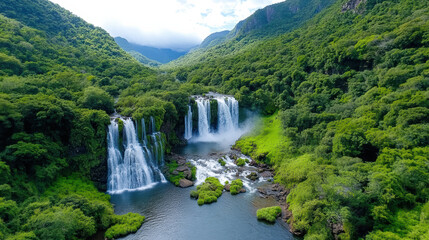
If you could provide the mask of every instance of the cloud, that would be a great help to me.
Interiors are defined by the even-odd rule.
[[[113,36],[120,36],[125,38],[132,42],[144,45],[164,48],[183,49],[197,45],[206,37],[211,33],[224,30],[231,30],[237,22],[251,15],[255,10],[274,3],[281,2],[281,0],[165,0],[152,1],[142,0],[51,0],[91,23],[105,29]]]

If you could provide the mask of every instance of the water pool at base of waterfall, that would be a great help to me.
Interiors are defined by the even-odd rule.
[[[122,239],[136,240],[140,239],[163,240],[200,239],[226,240],[233,239],[262,239],[266,240],[275,239],[293,239],[287,228],[279,220],[274,224],[268,224],[257,220],[256,215],[257,208],[275,205],[276,203],[272,200],[262,199],[254,193],[246,193],[233,196],[226,192],[215,203],[208,205],[198,206],[196,200],[189,198],[189,193],[192,188],[183,189],[176,187],[170,183],[160,183],[153,188],[143,191],[126,192],[119,195],[113,195],[111,201],[115,206],[115,212],[118,214],[125,214],[129,212],[135,212],[144,215],[146,219],[141,228],[134,234],[129,235]]]
[[[215,240],[242,239],[294,239],[293,235],[289,232],[288,227],[284,222],[278,221],[274,224],[269,224],[257,220],[256,211],[259,208],[278,205],[274,200],[261,198],[256,190],[257,187],[269,183],[265,181],[250,182],[243,177],[251,167],[239,168],[233,165],[233,160],[228,157],[224,158],[227,163],[224,169],[216,163],[219,156],[228,156],[230,146],[218,143],[192,143],[177,151],[197,166],[198,182],[202,182],[207,175],[219,177],[222,183],[227,179],[240,177],[244,182],[247,192],[233,196],[228,192],[224,192],[217,202],[208,205],[198,206],[197,201],[190,198],[190,190],[195,190],[196,186],[184,189],[176,187],[170,183],[158,183],[151,188],[141,191],[132,191],[112,195],[111,200],[115,207],[115,214],[125,214],[129,212],[134,212],[144,215],[146,219],[141,228],[134,234],[122,238],[131,240],[142,239],[160,240],[195,239],[211,239]]]

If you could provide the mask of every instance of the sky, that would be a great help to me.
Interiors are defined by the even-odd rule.
[[[268,5],[283,1],[281,0],[157,0],[153,1],[143,0],[51,0],[92,24],[103,28],[107,31],[114,37],[120,36],[125,38],[129,41],[143,45],[161,48],[169,48],[177,50],[184,50],[197,45],[206,37],[211,33],[226,30],[230,30],[241,20],[245,19],[255,11]]]

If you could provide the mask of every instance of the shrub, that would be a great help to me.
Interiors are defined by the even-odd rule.
[[[146,217],[139,215],[141,214],[133,213],[127,213],[127,214],[119,216],[117,216],[116,223],[116,224],[106,230],[105,234],[105,238],[110,239],[112,239],[127,235],[127,234],[136,232],[141,226],[142,225],[145,218]]]
[[[281,215],[281,207],[277,206],[272,206],[274,207],[270,207],[259,209],[257,211],[257,216],[258,220],[264,220],[273,223],[275,222],[276,218],[280,213]]]
[[[230,191],[231,194],[234,195],[238,194],[243,186],[242,180],[240,179],[236,179],[231,182]]]
[[[190,196],[193,198],[198,198],[198,202],[197,200],[198,205],[208,204],[217,201],[217,198],[221,196],[224,186],[220,183],[218,179],[214,177],[209,177],[207,178],[206,178],[205,182],[197,186],[197,190],[195,191],[191,191]]]
[[[237,166],[244,166],[246,162],[246,160],[242,158],[238,158],[240,159],[237,159],[235,163],[236,163]]]
[[[218,162],[222,165],[220,166],[225,166],[226,164],[226,163],[221,157],[219,160],[218,158]]]

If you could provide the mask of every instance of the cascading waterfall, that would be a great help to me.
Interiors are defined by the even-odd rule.
[[[196,100],[198,108],[198,117],[199,115],[198,122],[198,132],[200,137],[206,137],[210,132],[210,120],[211,116],[210,109],[210,101],[207,99],[200,98]]]
[[[123,140],[124,152],[122,156],[119,146],[119,129],[118,124],[114,118],[109,126],[108,139],[108,166],[109,170],[108,183],[108,191],[112,192],[142,188],[157,182],[166,182],[165,178],[157,166],[164,163],[162,135],[158,132],[152,131],[151,136],[151,143],[148,142],[146,132],[144,119],[142,119],[142,145],[139,141],[137,131],[131,118],[124,119],[120,118],[123,123]],[[150,149],[156,149],[156,153],[154,154]]]
[[[227,103],[226,104],[225,98],[217,98],[218,106],[218,128],[220,133],[225,133],[225,132],[233,130],[234,128],[233,117],[232,119],[230,108]]]
[[[187,141],[188,140],[192,137],[192,110],[190,104],[188,107],[188,113],[185,117],[185,132],[184,137]]]
[[[194,101],[197,103],[198,113],[198,139],[212,139],[213,134],[223,134],[228,132],[232,132],[236,131],[239,127],[239,106],[238,102],[234,97],[218,95],[213,95],[218,105],[217,132],[214,132],[211,128],[211,119],[210,98],[199,97]],[[192,121],[192,110],[191,106],[188,106],[188,112],[185,118],[185,131],[184,138],[189,141],[192,137],[193,130]]]

